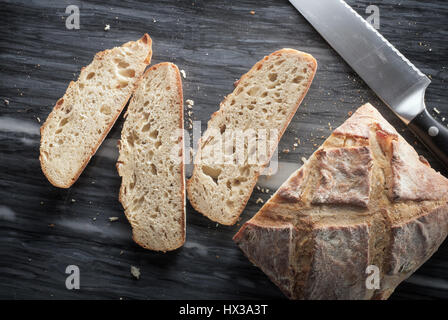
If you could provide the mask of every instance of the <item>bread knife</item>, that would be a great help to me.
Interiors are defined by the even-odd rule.
[[[431,81],[394,47],[384,37],[342,0],[289,0],[291,3],[354,70],[379,97],[414,133],[424,145],[436,155],[448,169],[448,129],[433,118],[426,109],[424,98],[426,89]]]

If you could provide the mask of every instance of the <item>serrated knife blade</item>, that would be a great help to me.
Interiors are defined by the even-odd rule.
[[[411,128],[427,147],[431,149],[444,163],[448,168],[448,130],[430,116],[425,107],[424,98],[426,88],[430,84],[430,80],[420,71],[375,29],[342,0],[289,0],[291,3],[354,70],[379,97],[388,106]]]

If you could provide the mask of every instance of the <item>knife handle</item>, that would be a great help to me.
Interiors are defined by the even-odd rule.
[[[424,145],[428,148],[442,161],[446,168],[448,168],[448,129],[433,118],[429,113],[425,107],[424,110],[413,119],[408,125],[408,126],[416,135]]]

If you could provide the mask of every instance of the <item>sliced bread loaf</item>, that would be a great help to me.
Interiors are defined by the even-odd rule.
[[[100,52],[96,54],[92,62],[86,67],[82,68],[78,80],[70,83],[64,96],[59,100],[41,128],[40,162],[43,173],[54,186],[68,188],[75,182],[108,133],[127,102],[143,72],[150,62],[152,54],[151,38],[146,33],[140,40],[126,43],[122,46]]]
[[[187,189],[189,200],[194,208],[214,221],[227,225],[234,225],[246,204],[261,172],[265,168],[277,146],[278,142],[309,88],[317,68],[317,63],[311,55],[291,49],[282,49],[271,54],[254,65],[237,83],[234,91],[224,99],[219,110],[212,115],[206,131],[200,140],[192,176],[187,183]]]
[[[144,75],[129,104],[119,144],[119,156],[117,164],[118,173],[122,178],[119,199],[123,206],[127,217],[132,226],[134,241],[145,248],[160,251],[166,251],[173,250],[183,245],[185,238],[185,207],[183,125],[183,100],[181,79],[178,68],[174,64],[168,63],[161,63],[150,68]]]

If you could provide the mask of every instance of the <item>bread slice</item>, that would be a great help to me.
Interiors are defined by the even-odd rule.
[[[187,191],[190,202],[194,208],[212,220],[225,225],[233,225],[244,208],[260,174],[267,164],[276,148],[279,140],[292,118],[310,86],[317,68],[317,63],[311,55],[291,49],[282,49],[271,54],[255,64],[249,72],[242,76],[233,92],[224,99],[219,110],[212,115],[206,131],[200,140],[192,176],[187,183]]]
[[[54,108],[41,128],[40,163],[43,172],[53,186],[64,188],[69,188],[78,178],[108,133],[128,101],[137,83],[151,59],[152,53],[151,39],[147,33],[140,40],[126,43],[122,46],[100,52],[96,54],[92,62],[86,67],[82,68],[77,81],[70,83],[63,97],[59,99]]]
[[[117,164],[117,170],[122,179],[119,197],[132,228],[134,241],[145,248],[160,251],[166,251],[173,250],[183,245],[185,241],[185,206],[183,124],[183,100],[181,79],[178,68],[174,64],[168,63],[160,63],[150,68],[144,75],[129,104],[119,144],[119,156]]]
[[[233,239],[253,264],[257,265],[290,299],[387,299],[399,283],[408,277],[416,270],[435,252],[448,234],[448,180],[430,167],[429,163],[416,152],[381,115],[372,105],[366,103],[335,131],[301,168],[294,173],[290,177],[252,219],[245,223]],[[379,283],[375,284],[370,276],[376,270]]]

